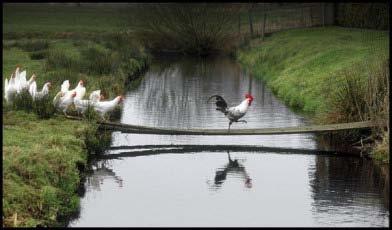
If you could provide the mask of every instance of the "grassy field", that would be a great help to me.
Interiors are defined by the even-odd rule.
[[[387,119],[389,105],[387,88],[389,76],[389,31],[381,31],[335,27],[314,28],[290,30],[274,33],[263,41],[259,39],[254,39],[245,47],[237,53],[237,58],[245,67],[249,68],[254,76],[265,81],[277,96],[293,108],[304,113],[318,123],[334,123],[356,121],[370,119]],[[388,142],[389,134],[381,132],[378,136],[383,136],[374,152],[375,158],[388,162],[389,158]]]
[[[382,59],[388,58],[389,54],[389,32],[333,27],[327,27],[325,28],[314,28],[290,30],[276,33],[265,39],[264,43],[257,39],[253,40],[249,47],[238,53],[238,59],[246,66],[252,68],[253,74],[258,78],[263,79],[276,94],[279,97],[292,107],[298,108],[308,113],[319,114],[327,112],[329,108],[326,100],[336,93],[334,90],[338,88],[335,84],[339,84],[341,79],[341,71],[348,69],[356,64],[369,63]]]
[[[113,32],[123,29],[125,24],[127,24],[133,13],[133,8],[128,6],[118,6],[114,5],[98,6],[83,6],[79,7],[74,5],[65,6],[41,4],[5,4],[3,7],[3,34],[19,32],[38,32],[42,33],[65,32]]]
[[[60,85],[66,79],[70,80],[71,88],[74,88],[80,79],[86,82],[86,97],[94,90],[100,89],[107,99],[111,99],[120,94],[124,94],[128,87],[132,87],[135,83],[128,84],[129,78],[143,71],[148,66],[149,56],[135,40],[123,31],[121,12],[122,8],[110,7],[100,7],[18,6],[3,6],[3,80],[10,77],[17,65],[21,65],[22,69],[27,71],[27,79],[35,72],[39,91],[45,82],[50,81],[52,85],[48,106],[55,93],[60,92]],[[3,226],[28,226],[33,227],[39,224],[49,226],[61,226],[68,215],[76,211],[80,202],[76,192],[80,179],[78,167],[86,163],[89,151],[99,151],[98,145],[108,143],[96,138],[106,135],[96,132],[96,127],[86,122],[66,120],[61,114],[49,114],[50,119],[40,119],[41,112],[20,106],[16,109],[6,105],[3,98]],[[71,31],[76,36],[60,38],[52,35]],[[26,36],[35,34],[40,36]]]

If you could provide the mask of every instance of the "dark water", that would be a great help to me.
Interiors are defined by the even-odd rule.
[[[150,155],[140,154],[152,148],[135,148],[124,149],[108,150],[106,154],[115,154],[127,152],[129,157],[101,160],[93,163],[93,172],[85,182],[86,191],[81,200],[80,216],[68,225],[73,227],[92,226],[280,226],[389,226],[389,169],[379,168],[368,160],[355,157],[343,157],[296,151],[249,151],[245,148],[238,150],[178,152],[168,149],[155,151]],[[264,84],[249,77],[236,63],[225,57],[204,59],[169,59],[157,60],[146,74],[140,86],[136,89],[127,93],[121,123],[162,127],[191,128],[227,128],[228,122],[225,117],[206,101],[210,95],[221,94],[230,105],[240,104],[246,92],[251,92],[255,99],[244,119],[249,123],[234,123],[231,129],[298,126],[306,123],[305,119],[295,114],[274,97]],[[282,148],[315,150],[317,145],[312,134],[301,134],[269,136],[176,136],[125,134],[114,132],[111,146],[169,145],[251,145]]]

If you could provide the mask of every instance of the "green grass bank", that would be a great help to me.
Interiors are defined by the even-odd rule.
[[[141,80],[134,78],[148,68],[150,56],[138,42],[123,28],[129,17],[129,8],[110,6],[88,6],[90,7],[35,5],[21,4],[7,5],[3,5],[3,58],[2,81],[10,77],[18,64],[27,72],[27,79],[35,72],[38,90],[49,80],[53,86],[50,92],[49,103],[42,103],[43,109],[37,110],[26,103],[18,102],[16,106],[7,106],[3,100],[3,227],[34,227],[38,224],[46,226],[64,226],[67,217],[79,208],[79,199],[77,191],[82,175],[79,170],[85,167],[89,154],[96,153],[101,145],[108,144],[99,137],[108,137],[103,133],[96,133],[96,127],[87,121],[74,121],[66,119],[51,108],[51,102],[55,94],[60,91],[60,85],[65,80],[70,80],[72,90],[80,79],[85,80],[86,98],[94,90],[100,89],[107,99],[111,99],[118,95],[123,94]]]
[[[66,119],[60,114],[51,109],[53,96],[60,91],[60,85],[64,80],[69,79],[73,89],[81,78],[86,82],[86,98],[93,90],[100,89],[108,100],[123,93],[135,83],[131,79],[148,67],[148,55],[139,47],[125,41],[129,46],[124,46],[122,51],[114,47],[113,40],[106,42],[95,42],[87,40],[72,40],[68,39],[54,40],[3,40],[3,80],[10,77],[17,64],[22,65],[22,70],[26,69],[28,79],[34,72],[37,76],[37,84],[40,91],[43,84],[48,81],[52,82],[53,87],[50,92],[49,103],[44,103],[44,112],[35,110],[22,101],[13,106],[6,105],[3,98],[3,226],[28,226],[33,227],[39,224],[47,226],[60,226],[65,224],[62,220],[78,209],[79,199],[76,192],[80,182],[79,166],[85,165],[89,154],[99,149],[99,144],[103,144],[102,140],[96,139],[103,133],[96,133],[96,127],[86,121],[71,121]],[[37,59],[34,54],[38,52],[42,52]],[[47,119],[41,119],[43,112]]]
[[[40,119],[34,114],[21,111],[3,111],[3,226],[13,227],[30,226],[34,227],[38,224],[52,226],[59,224],[57,219],[59,215],[66,216],[75,211],[79,205],[79,198],[75,191],[80,181],[77,166],[85,165],[87,161],[87,154],[82,133],[86,127],[85,123],[68,120],[62,117],[54,117],[50,119]]]
[[[388,111],[388,96],[389,92],[387,88],[389,75],[389,31],[382,31],[336,27],[320,27],[290,30],[274,33],[263,40],[257,38],[252,40],[245,46],[237,52],[237,58],[255,77],[264,81],[280,99],[293,108],[302,112],[317,123],[334,123],[364,120],[372,118],[379,118],[386,119]]]

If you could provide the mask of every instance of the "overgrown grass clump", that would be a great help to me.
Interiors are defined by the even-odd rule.
[[[87,158],[84,148],[84,140],[77,137],[77,132],[80,132],[86,128],[85,124],[59,117],[42,120],[33,114],[20,111],[3,112],[3,222],[3,226],[34,226],[38,224],[52,226],[58,224],[58,217],[73,212],[79,206],[79,199],[75,191],[79,183],[78,164],[86,164]]]
[[[347,69],[342,70],[336,74],[336,80],[332,81],[328,88],[331,91],[336,88],[336,93],[326,100],[329,106],[330,105],[328,116],[325,122],[337,123],[341,122],[362,121],[370,120],[379,121],[385,121],[388,119],[389,95],[389,60],[381,58],[379,59],[360,62]]]

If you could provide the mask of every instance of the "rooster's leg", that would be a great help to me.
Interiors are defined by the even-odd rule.
[[[245,120],[238,120],[237,122],[247,123],[247,121]]]
[[[230,127],[233,122],[231,120],[229,123],[228,131],[230,134]]]

